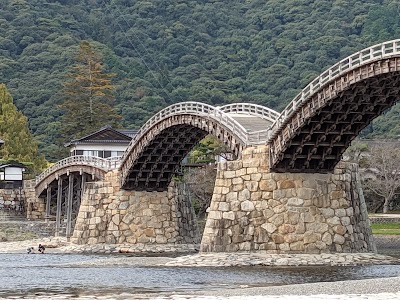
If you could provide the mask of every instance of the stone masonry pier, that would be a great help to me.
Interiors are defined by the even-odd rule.
[[[193,208],[185,199],[182,191],[177,184],[172,183],[166,192],[147,192],[129,191],[120,189],[120,181],[118,171],[107,173],[104,181],[88,183],[85,190],[74,231],[71,241],[77,244],[96,244],[100,243],[117,244],[198,244],[200,239]]]
[[[332,174],[282,173],[270,173],[268,147],[263,146],[256,148],[248,148],[243,151],[241,160],[221,163],[219,164],[214,192],[201,245],[202,252],[226,252],[263,250],[269,253],[318,253],[341,252],[375,252],[376,248],[374,243],[356,164],[340,162]]]

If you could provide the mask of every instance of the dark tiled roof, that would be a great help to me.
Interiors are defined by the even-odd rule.
[[[115,143],[128,144],[136,134],[138,132],[134,130],[120,130],[114,129],[110,126],[106,126],[95,132],[83,137],[79,139],[73,140],[64,146],[68,147],[74,144],[83,144],[104,143]]]

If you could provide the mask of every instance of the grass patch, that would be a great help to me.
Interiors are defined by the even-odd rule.
[[[400,223],[389,223],[387,224],[371,224],[371,226],[373,234],[378,235],[400,235]]]

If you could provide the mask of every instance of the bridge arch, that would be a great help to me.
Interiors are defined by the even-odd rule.
[[[372,46],[360,51],[342,60],[324,72],[303,89],[296,97],[283,111],[271,128],[271,135],[268,142],[271,150],[271,169],[276,172],[317,172],[324,173],[332,171],[353,139],[373,120],[398,101],[400,89],[400,40],[395,40]]]
[[[227,145],[236,156],[240,156],[241,151],[249,144],[249,135],[247,130],[238,122],[228,114],[218,108],[206,104],[194,102],[186,102],[173,105],[161,111],[150,119],[139,131],[138,135],[131,142],[122,159],[121,166],[121,187],[128,190],[166,191],[174,174],[177,170],[182,160],[196,144],[208,134],[214,135]]]
[[[35,191],[37,196],[40,196],[47,188],[51,183],[55,181],[61,176],[66,175],[70,173],[78,173],[81,175],[84,173],[88,174],[92,176],[93,180],[98,180],[103,179],[106,173],[110,170],[115,169],[119,166],[118,161],[114,161],[91,156],[72,156],[59,161],[55,164],[36,177],[35,182]]]

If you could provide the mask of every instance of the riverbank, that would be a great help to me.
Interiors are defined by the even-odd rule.
[[[72,245],[63,237],[58,238],[44,238],[26,241],[0,243],[0,252],[15,254],[7,257],[18,260],[24,260],[24,264],[37,258],[46,265],[64,268],[81,272],[88,270],[119,270],[115,273],[128,275],[127,270],[136,270],[136,276],[143,276],[153,270],[159,270],[169,277],[181,269],[182,274],[191,274],[197,270],[200,274],[206,270],[212,274],[222,272],[240,272],[248,270],[267,277],[288,272],[302,273],[305,279],[314,272],[309,270],[324,270],[336,281],[332,282],[302,283],[293,283],[285,282],[285,286],[268,283],[258,286],[254,282],[241,284],[227,288],[221,287],[214,289],[192,289],[157,293],[139,293],[110,291],[94,295],[89,293],[79,294],[64,294],[63,292],[49,295],[48,293],[37,293],[25,299],[68,299],[72,298],[77,299],[121,299],[196,300],[235,300],[286,299],[290,300],[299,299],[358,299],[374,299],[378,300],[389,299],[400,299],[400,277],[353,280],[343,280],[349,279],[337,274],[346,274],[346,270],[358,270],[362,273],[371,268],[382,270],[397,268],[398,259],[378,254],[362,253],[328,254],[286,254],[236,253],[219,253],[193,254],[175,257],[180,253],[169,256],[167,252],[157,253],[125,253],[113,252],[119,249],[126,249],[126,245]],[[46,252],[49,256],[23,254],[28,246],[36,246],[40,243],[47,245]],[[65,264],[56,263],[60,260],[64,261],[66,257],[59,254],[78,254],[80,253],[89,254],[78,262]],[[156,276],[151,280],[156,288],[160,284],[165,284],[161,278]],[[0,299],[17,299],[18,297],[7,295],[0,294]],[[393,272],[389,276],[400,276],[400,265],[398,271]],[[374,272],[370,276],[379,277],[388,276]],[[330,276],[321,281],[331,280]],[[130,271],[128,279],[134,275]],[[194,279],[187,279],[187,284]],[[100,256],[95,253],[105,253]],[[217,280],[225,282],[222,278]],[[277,272],[273,270],[285,270]]]
[[[85,245],[78,245],[70,243],[63,237],[50,237],[38,239],[15,242],[1,242],[0,253],[26,253],[27,247],[34,247],[36,250],[39,243],[46,247],[46,253],[53,254],[105,254],[114,255],[115,258],[107,259],[106,262],[110,264],[118,264],[118,255],[125,254],[122,264],[130,264],[139,265],[135,258],[129,256],[144,257],[142,256],[166,257],[162,260],[158,259],[147,259],[144,266],[189,267],[229,267],[252,266],[280,266],[345,266],[368,265],[400,264],[400,259],[390,256],[373,253],[344,253],[302,254],[272,254],[256,252],[218,253],[198,253],[198,245],[183,244],[181,245],[151,245],[139,244],[133,245],[119,244],[113,245],[107,244]]]

